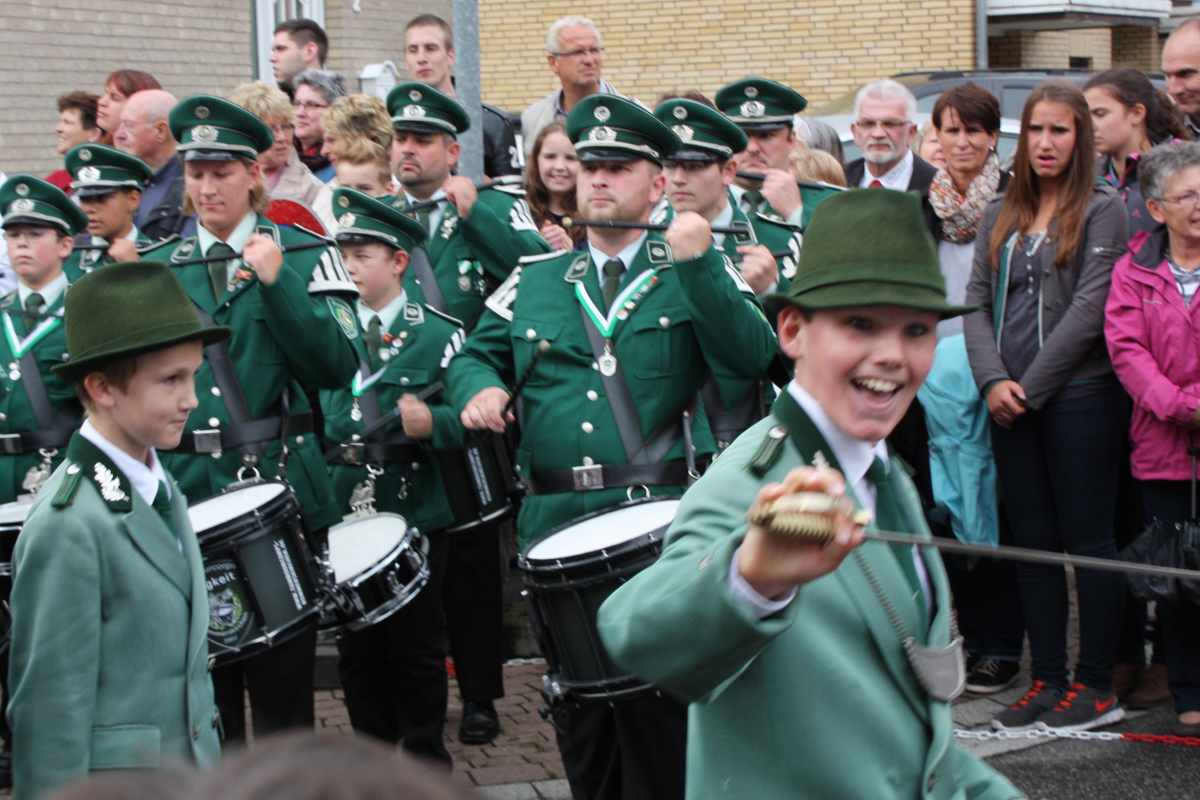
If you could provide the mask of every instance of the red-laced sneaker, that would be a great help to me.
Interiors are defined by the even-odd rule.
[[[1033,728],[1037,719],[1055,706],[1062,695],[1056,694],[1052,687],[1044,681],[1034,680],[1026,694],[1009,708],[997,714],[991,721],[992,727],[997,730],[1025,730]]]
[[[1087,687],[1083,684],[1075,683],[1070,686],[1068,691],[1054,707],[1037,718],[1036,723],[1039,728],[1050,730],[1077,731],[1087,730],[1115,723],[1125,717],[1125,709],[1121,706],[1113,689],[1101,691]]]

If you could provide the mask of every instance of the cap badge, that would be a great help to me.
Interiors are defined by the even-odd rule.
[[[81,161],[87,162],[91,160],[93,156],[90,149],[84,149],[79,152],[78,157]]]
[[[99,169],[93,166],[88,166],[80,169],[78,173],[78,179],[85,181],[96,181],[100,179],[101,173]]]
[[[210,111],[208,107],[202,105],[196,107],[194,111],[195,117],[201,120],[207,120],[210,116]]]
[[[589,140],[595,142],[607,142],[616,141],[617,137],[616,131],[606,126],[592,128],[588,136]]]
[[[676,118],[682,120],[687,118],[688,114],[687,110],[684,106],[680,105],[674,108],[673,113]]]
[[[691,141],[694,136],[694,129],[687,125],[675,125],[672,129],[682,141]]]
[[[604,105],[598,105],[594,110],[594,118],[602,123],[608,121],[611,117],[611,109]]]
[[[24,197],[28,195],[30,190],[27,184],[23,183],[20,183],[15,186],[14,190],[17,195]]]
[[[426,116],[426,111],[424,107],[417,105],[406,105],[403,110],[403,116],[411,118],[421,118]]]
[[[32,212],[35,207],[34,201],[22,198],[14,201],[10,206],[10,213],[25,213]]]
[[[341,207],[345,208],[349,208],[350,204],[350,201],[348,197],[343,195],[338,198],[338,202]]]
[[[741,103],[740,110],[743,117],[760,117],[764,115],[765,107],[761,102],[754,100]]]
[[[422,95],[419,90],[413,89],[408,94],[410,100],[414,102],[418,101],[422,99]]]
[[[758,88],[752,85],[745,88],[745,95],[750,98],[756,98],[758,95]]]
[[[217,141],[218,137],[217,129],[210,125],[201,125],[193,128],[192,133],[192,138],[194,141],[207,142],[209,143]]]
[[[356,217],[353,213],[347,212],[340,216],[337,221],[339,226],[347,228],[353,227],[356,221]]]

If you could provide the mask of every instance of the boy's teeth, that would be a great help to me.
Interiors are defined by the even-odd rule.
[[[896,382],[879,379],[871,379],[855,379],[855,383],[863,387],[876,392],[885,393],[890,393],[895,391],[900,387]]]

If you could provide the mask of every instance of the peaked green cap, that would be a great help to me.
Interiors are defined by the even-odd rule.
[[[194,95],[180,102],[171,112],[168,119],[172,135],[179,144],[178,149],[184,160],[234,160],[241,157],[255,158],[273,145],[274,137],[268,125],[249,111],[225,99],[209,95]]]
[[[793,116],[808,107],[806,99],[790,88],[780,83],[762,78],[747,78],[728,85],[720,90],[715,97],[715,105],[744,131],[763,131],[793,125]]]
[[[13,175],[0,188],[0,211],[3,215],[1,227],[22,223],[55,227],[68,235],[74,235],[87,230],[87,217],[64,192],[57,187],[39,178],[29,175]]]
[[[727,159],[747,148],[748,137],[741,129],[720,112],[699,102],[684,98],[672,98],[661,103],[654,111],[654,116],[672,129],[682,142],[682,148],[671,157],[676,160]]]
[[[426,241],[427,233],[421,223],[386,202],[371,197],[359,191],[343,187],[334,191],[333,200],[338,226],[335,237],[339,244],[367,240],[380,242],[394,248],[409,252]]]
[[[580,161],[631,161],[644,158],[660,164],[663,159],[674,155],[682,144],[679,138],[671,129],[642,106],[620,96],[608,94],[594,94],[578,102],[567,116],[567,135],[574,144]]]
[[[387,98],[387,109],[392,118],[393,129],[423,132],[441,132],[456,135],[469,129],[470,123],[467,113],[455,100],[427,85],[416,82],[409,82],[397,86],[390,91]]]
[[[120,189],[136,189],[141,190],[152,174],[151,168],[142,160],[115,148],[104,145],[88,143],[75,146],[65,155],[65,167],[72,177],[71,187],[77,196],[88,196],[108,194]]]

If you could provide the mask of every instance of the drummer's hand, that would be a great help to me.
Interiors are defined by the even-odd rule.
[[[761,191],[763,197],[774,211],[786,220],[796,209],[801,207],[801,198],[798,185],[794,176],[784,170],[767,168]]]
[[[267,286],[274,285],[283,263],[283,254],[278,245],[271,239],[261,234],[255,233],[249,237],[243,249],[242,260],[249,268],[253,269],[262,283]]]
[[[778,281],[779,271],[775,260],[771,255],[771,251],[761,244],[750,244],[737,246],[737,252],[743,256],[739,269],[743,278],[753,291],[755,295],[760,297],[766,293],[774,283]]]
[[[474,182],[468,177],[461,175],[453,175],[443,185],[443,189],[449,202],[455,206],[460,217],[464,219],[468,218],[471,209],[478,198],[478,191]]]
[[[862,540],[862,527],[853,523],[844,511],[838,511],[835,537],[828,545],[772,534],[761,526],[751,525],[738,553],[737,568],[742,577],[762,596],[769,599],[778,598],[796,587],[834,571],[842,561]],[[807,467],[792,469],[781,483],[768,484],[760,490],[755,502],[771,501],[788,494],[803,492],[822,492],[841,497],[845,491],[844,477],[836,470]]]
[[[489,429],[498,433],[504,432],[506,424],[515,420],[513,413],[502,414],[510,396],[505,389],[498,387],[488,387],[475,395],[467,404],[461,414],[461,421],[466,428],[473,430],[482,430]]]
[[[413,394],[403,394],[397,403],[401,413],[404,433],[412,439],[425,439],[431,436],[433,431],[433,419],[431,411],[428,405]]]
[[[139,260],[137,248],[135,243],[126,239],[119,239],[111,244],[107,251],[108,255],[114,259],[117,263],[135,261]]]
[[[669,225],[664,235],[664,239],[671,249],[674,261],[680,261],[699,259],[712,245],[712,234],[710,225],[706,219],[694,211],[685,211],[678,214]]]

